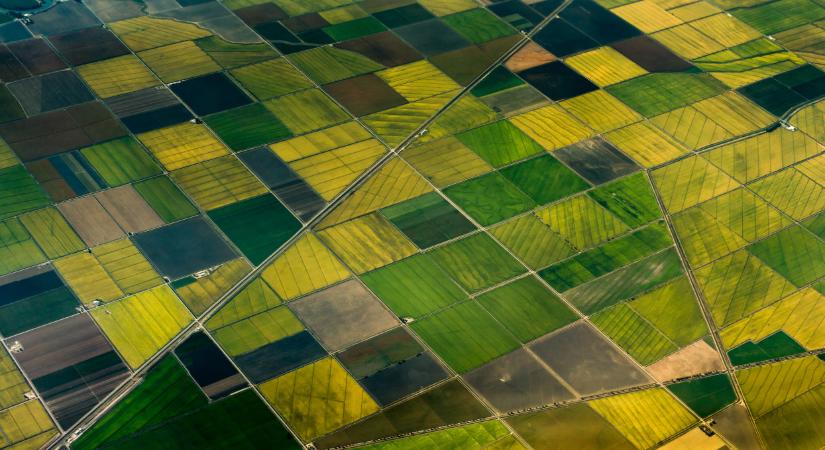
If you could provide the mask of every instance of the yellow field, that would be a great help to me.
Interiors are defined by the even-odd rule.
[[[318,226],[323,227],[342,222],[421,195],[432,191],[432,187],[405,162],[401,159],[396,157],[385,164],[366,181],[353,193],[341,202]]]
[[[825,362],[814,356],[807,357],[741,370],[736,373],[746,401],[753,415],[757,418],[815,387],[825,381]]]
[[[652,172],[652,177],[658,188],[665,206],[670,212],[677,212],[736,188],[740,185],[732,178],[699,156],[691,156]]]
[[[820,142],[825,142],[825,101],[820,101],[802,109],[792,116],[788,121]]]
[[[261,277],[282,299],[289,300],[307,294],[348,278],[351,274],[324,245],[311,233],[307,233],[280,255],[262,272]]]
[[[795,166],[796,169],[818,183],[825,185],[825,153],[803,162]]]
[[[610,11],[622,18],[642,31],[646,33],[651,33],[682,24],[682,20],[661,8],[655,2],[648,0],[642,0],[637,2],[615,8]]]
[[[471,0],[419,0],[418,2],[428,10],[437,16],[443,16],[460,12],[470,9],[478,7],[476,3]]]
[[[334,358],[326,358],[259,385],[260,392],[281,415],[302,440],[308,441],[376,412],[379,408],[375,402]]]
[[[742,250],[695,271],[696,278],[708,302],[716,324],[722,326],[732,323],[766,306],[795,291],[796,287],[764,264],[756,257]]]
[[[0,447],[4,448],[25,449],[37,449],[50,438],[57,433],[52,421],[42,404],[37,400],[31,400],[0,412]],[[13,445],[25,440],[31,440],[33,445],[28,444]]]
[[[592,401],[588,404],[607,420],[632,443],[638,448],[651,448],[657,443],[687,428],[698,420],[679,402],[663,388],[655,388],[643,391],[609,397]]]
[[[797,220],[802,220],[825,209],[825,188],[821,185],[798,170],[792,167],[755,182],[751,186],[754,191],[773,205],[786,214]]]
[[[629,156],[645,167],[652,167],[674,159],[688,152],[685,148],[648,123],[640,122],[605,134],[604,137]]]
[[[756,342],[776,332],[782,330],[807,349],[811,350],[825,347],[825,327],[822,318],[825,313],[825,296],[811,288],[806,288],[737,322],[724,329],[721,333],[722,340],[726,348],[730,349],[750,340]]]
[[[295,134],[301,134],[317,130],[335,124],[351,120],[349,115],[319,89],[312,88],[303,90],[265,101],[263,105],[274,114]]]
[[[627,225],[622,222],[587,195],[578,195],[537,211],[538,217],[554,231],[563,237],[578,249],[584,249],[614,237],[629,229]]]
[[[382,156],[386,153],[386,149],[377,139],[370,139],[341,147],[291,162],[290,167],[318,192],[321,197],[328,201],[332,200],[346,187]]]
[[[727,47],[732,47],[762,37],[760,33],[737,19],[726,14],[722,13],[691,22],[691,25],[714,40]]]
[[[492,166],[454,137],[448,137],[406,149],[401,153],[402,157],[431,181],[435,185],[440,188],[462,181],[482,175],[493,170]]]
[[[774,121],[774,117],[743,96],[735,92],[728,92],[698,102],[691,105],[698,111],[711,118],[734,135],[742,135],[759,128],[765,127]]]
[[[192,320],[192,316],[167,285],[163,285],[153,289],[91,310],[92,316],[129,366],[134,369],[142,364],[178,333]]]
[[[303,331],[304,327],[288,307],[277,307],[268,311],[256,314],[218,329],[213,333],[215,338],[230,356],[237,356],[251,351],[268,344]]]
[[[642,119],[638,113],[605,91],[598,90],[563,101],[560,105],[591,128],[600,133],[611,131],[624,126],[629,125]]]
[[[693,207],[673,215],[673,224],[686,255],[688,262],[694,267],[700,267],[714,260],[744,247],[748,242],[725,225],[717,221],[700,207]]]
[[[57,258],[84,249],[85,245],[56,208],[46,208],[20,216],[20,221],[49,258]]]
[[[195,315],[200,315],[222,295],[253,269],[243,258],[238,258],[223,264],[208,275],[197,279],[183,286],[174,288],[179,297]]]
[[[707,115],[689,105],[651,118],[651,122],[666,133],[692,150],[707,146],[733,137],[733,135]]]
[[[423,99],[366,116],[362,118],[363,122],[382,138],[387,145],[393,147],[401,143],[423,123],[445,105],[456,95],[459,91],[450,91],[445,93]]]
[[[165,83],[169,83],[214,72],[220,71],[221,67],[192,41],[185,41],[178,43],[152,49],[137,54]]]
[[[549,265],[573,254],[574,250],[557,234],[552,231],[547,225],[543,223],[533,214],[527,214],[497,226],[490,230],[493,235],[532,269],[538,269]]]
[[[55,267],[68,285],[82,302],[89,303],[95,300],[110,301],[121,297],[125,294],[118,286],[93,254],[84,252],[65,257],[54,261]]]
[[[151,265],[129,239],[124,239],[93,247],[92,252],[98,259],[103,267],[107,271],[118,286],[127,294],[133,294],[162,284],[163,280],[155,271]]]
[[[385,219],[377,214],[372,214],[322,230],[318,233],[320,238],[354,271],[359,274],[378,268],[416,253],[417,249],[404,235]]]
[[[131,54],[104,60],[76,67],[77,72],[99,97],[106,98],[139,90],[159,85],[159,81],[145,65],[136,57]]]
[[[601,87],[621,82],[647,73],[647,71],[617,51],[609,47],[600,47],[600,48],[582,53],[566,59],[565,63]]]
[[[714,40],[688,24],[685,24],[652,34],[651,36],[669,48],[678,55],[689,60],[697,58],[720,51],[725,50],[725,46]]]
[[[108,27],[121,38],[128,47],[136,52],[178,42],[210,36],[210,32],[191,23],[179,22],[175,20],[144,16],[109,23]]]
[[[762,134],[716,148],[702,155],[703,156],[742,183],[746,183],[797,162],[815,155],[822,151],[821,145],[804,134],[780,128],[769,133]]]
[[[207,321],[206,326],[209,330],[213,330],[227,326],[256,314],[266,311],[282,304],[282,300],[278,296],[266,282],[259,277],[254,279],[228,302],[224,305]]]
[[[365,17],[368,15],[363,9],[356,5],[348,5],[320,12],[319,15],[325,19],[329,24],[337,24]]]
[[[727,447],[727,443],[717,435],[709,436],[699,428],[697,427],[659,448],[659,450],[719,450]]]
[[[671,9],[668,11],[676,17],[686,22],[691,21],[716,14],[721,12],[721,10],[715,6],[705,1],[699,1],[694,3],[690,3]]]
[[[275,97],[311,87],[312,83],[298,71],[284,58],[279,58],[235,69],[230,72],[233,78],[239,81],[243,86],[260,100],[265,100]]]
[[[0,409],[4,409],[21,402],[24,398],[24,394],[31,390],[25,379],[8,353],[3,348],[0,352]]]
[[[509,118],[510,121],[548,151],[557,149],[591,137],[594,133],[589,128],[581,123],[557,105],[551,105]]]
[[[392,88],[410,102],[461,88],[458,84],[425,59],[415,62],[383,70],[375,74],[381,78]]]
[[[11,148],[6,142],[0,139],[0,169],[10,167],[18,164],[17,158]]]
[[[296,137],[270,145],[271,150],[287,163],[359,142],[371,139],[372,135],[363,127],[359,123],[352,121],[301,136]]]
[[[138,134],[138,138],[154,155],[164,166],[168,170],[174,170],[204,161],[230,154],[229,149],[216,139],[206,127],[201,124],[184,123],[144,133]]]
[[[791,226],[791,221],[761,199],[746,189],[742,188],[721,195],[698,206],[725,226],[749,242],[754,242],[787,226]]]
[[[436,117],[434,121],[430,123],[427,133],[420,137],[418,141],[422,142],[427,142],[458,133],[473,128],[480,126],[498,119],[499,115],[483,102],[471,95],[464,95],[460,99],[441,114]]]
[[[193,200],[205,210],[210,210],[269,192],[266,187],[234,156],[228,156],[207,161],[171,172],[172,178]]]

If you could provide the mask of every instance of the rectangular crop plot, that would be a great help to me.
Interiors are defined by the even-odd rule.
[[[393,327],[397,322],[394,316],[388,312],[378,299],[365,289],[359,281],[351,280],[292,302],[289,305],[314,333],[329,351],[336,351]]]
[[[468,301],[412,323],[412,328],[451,367],[459,373],[467,372],[511,351],[519,346],[519,342],[475,301]]]
[[[505,412],[539,406],[572,399],[574,395],[546,369],[542,366],[536,358],[524,349],[518,349],[487,364],[469,373],[464,375],[464,379],[475,389],[481,393],[497,410]]]
[[[27,115],[31,116],[89,101],[94,100],[93,96],[80,79],[72,71],[62,71],[21,80],[8,85],[9,90],[16,96]]]
[[[4,336],[12,336],[16,334],[57,320],[75,313],[79,303],[75,297],[53,270],[46,266],[28,269],[8,276],[0,277],[0,321],[0,333]]]
[[[580,322],[559,332],[543,338],[531,344],[530,348],[562,378],[581,394],[585,395],[614,390],[647,383],[652,381],[627,358],[588,324]]]
[[[214,400],[230,394],[246,386],[246,382],[229,360],[209,338],[202,332],[195,332],[175,349],[175,353],[192,377],[209,397]]]
[[[470,291],[477,291],[496,284],[527,271],[522,266],[491,238],[482,232],[462,239],[436,249],[431,253],[436,261],[442,268],[446,272],[463,287]]]
[[[23,161],[30,161],[62,152],[91,145],[126,135],[126,130],[102,104],[97,102],[90,102],[60,110],[51,112],[10,124],[0,125],[0,135]]]
[[[237,202],[211,211],[207,214],[253,264],[258,265],[293,235],[301,227],[300,222],[273,196],[269,194]]]
[[[81,314],[14,337],[13,342],[23,345],[23,351],[13,355],[29,377],[63,427],[69,427],[86,412],[96,405],[99,400],[118,385],[130,372],[103,335],[86,314]],[[12,341],[7,341],[8,346]]]
[[[175,279],[220,264],[236,257],[235,253],[203,217],[195,217],[134,236],[134,241],[144,254],[163,275]]]

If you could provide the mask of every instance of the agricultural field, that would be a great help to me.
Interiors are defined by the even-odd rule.
[[[825,326],[825,3],[821,0],[170,0],[0,3],[0,449],[32,449],[462,449],[819,449],[825,447]]]

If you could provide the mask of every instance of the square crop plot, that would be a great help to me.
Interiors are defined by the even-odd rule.
[[[28,70],[33,75],[43,74],[67,68],[65,64],[54,52],[43,39],[29,39],[8,44],[8,47],[14,55]]]
[[[546,204],[589,188],[590,186],[575,173],[549,154],[545,154],[540,156],[502,169],[501,174],[530,197],[538,204]]]
[[[29,72],[6,45],[0,43],[0,79],[6,82],[10,82],[30,76]]]
[[[153,264],[161,274],[172,279],[176,279],[222,263],[235,258],[237,255],[203,217],[195,217],[147,232],[135,235],[134,240],[141,251]]]
[[[367,290],[359,281],[350,280],[288,304],[316,335],[327,350],[336,351],[393,327],[398,323],[395,317],[383,307],[380,301]]]
[[[534,36],[533,40],[554,55],[561,57],[571,54],[598,47],[599,43],[572,26],[564,20],[558,19],[551,21]]]
[[[591,0],[575,0],[558,15],[572,25],[603,45],[643,34],[639,30],[595,2]]]
[[[580,322],[559,332],[540,339],[531,344],[530,348],[562,378],[581,394],[586,395],[615,390],[648,383],[650,379],[608,341],[599,334],[588,324]]]
[[[447,372],[430,353],[422,353],[409,360],[391,366],[375,373],[360,382],[380,405],[385,406],[448,377]]]
[[[24,349],[13,355],[56,417],[60,425],[65,428],[71,426],[84,414],[96,405],[99,400],[114,389],[130,372],[107,340],[87,314],[80,314],[25,333],[6,340],[6,345],[19,344]]]
[[[476,230],[475,226],[457,210],[435,193],[430,193],[385,209],[380,212],[420,248],[424,249],[459,236]]]
[[[575,144],[555,151],[554,156],[571,167],[584,178],[597,185],[634,172],[640,170],[639,166],[608,142],[599,137]]]
[[[17,81],[8,85],[9,89],[19,101],[26,114],[30,116],[94,100],[93,96],[73,71],[61,71]]]
[[[407,100],[395,91],[379,77],[373,74],[367,74],[325,85],[323,89],[356,116],[363,116],[405,104]]]
[[[398,327],[387,332],[358,343],[337,355],[339,360],[355,378],[360,380],[392,365],[408,360],[426,351],[404,327]]]
[[[255,103],[246,106],[215,114],[204,119],[206,123],[232,150],[237,151],[272,142],[279,141],[292,135],[291,131],[270,111],[263,104]]]
[[[71,65],[76,66],[128,54],[128,50],[112,32],[103,28],[88,28],[81,30],[53,36],[48,39],[58,51]]]
[[[499,411],[504,412],[534,407],[572,399],[574,395],[566,388],[528,352],[524,349],[518,349],[487,364],[465,375],[464,379]]]
[[[291,237],[301,226],[300,222],[271,194],[260,196],[238,202],[211,211],[207,214],[254,265],[260,264],[273,252]]]
[[[426,56],[431,56],[459,49],[470,45],[470,43],[444,23],[436,19],[427,20],[395,29],[396,33],[409,43],[417,50]]]
[[[151,131],[190,120],[192,116],[188,109],[167,89],[162,87],[155,87],[120,95],[106,99],[105,102],[116,116],[118,116],[130,131],[135,134]]]
[[[565,65],[560,61],[556,61],[539,66],[521,72],[518,74],[534,87],[553,100],[558,101],[570,98],[596,90],[597,86]]]
[[[533,200],[500,174],[495,172],[450,187],[445,190],[445,194],[480,224],[486,226],[494,224],[524,212],[536,206]]]
[[[197,114],[202,116],[249,104],[253,101],[223,73],[216,73],[183,81],[170,86],[171,90],[176,94]]]

